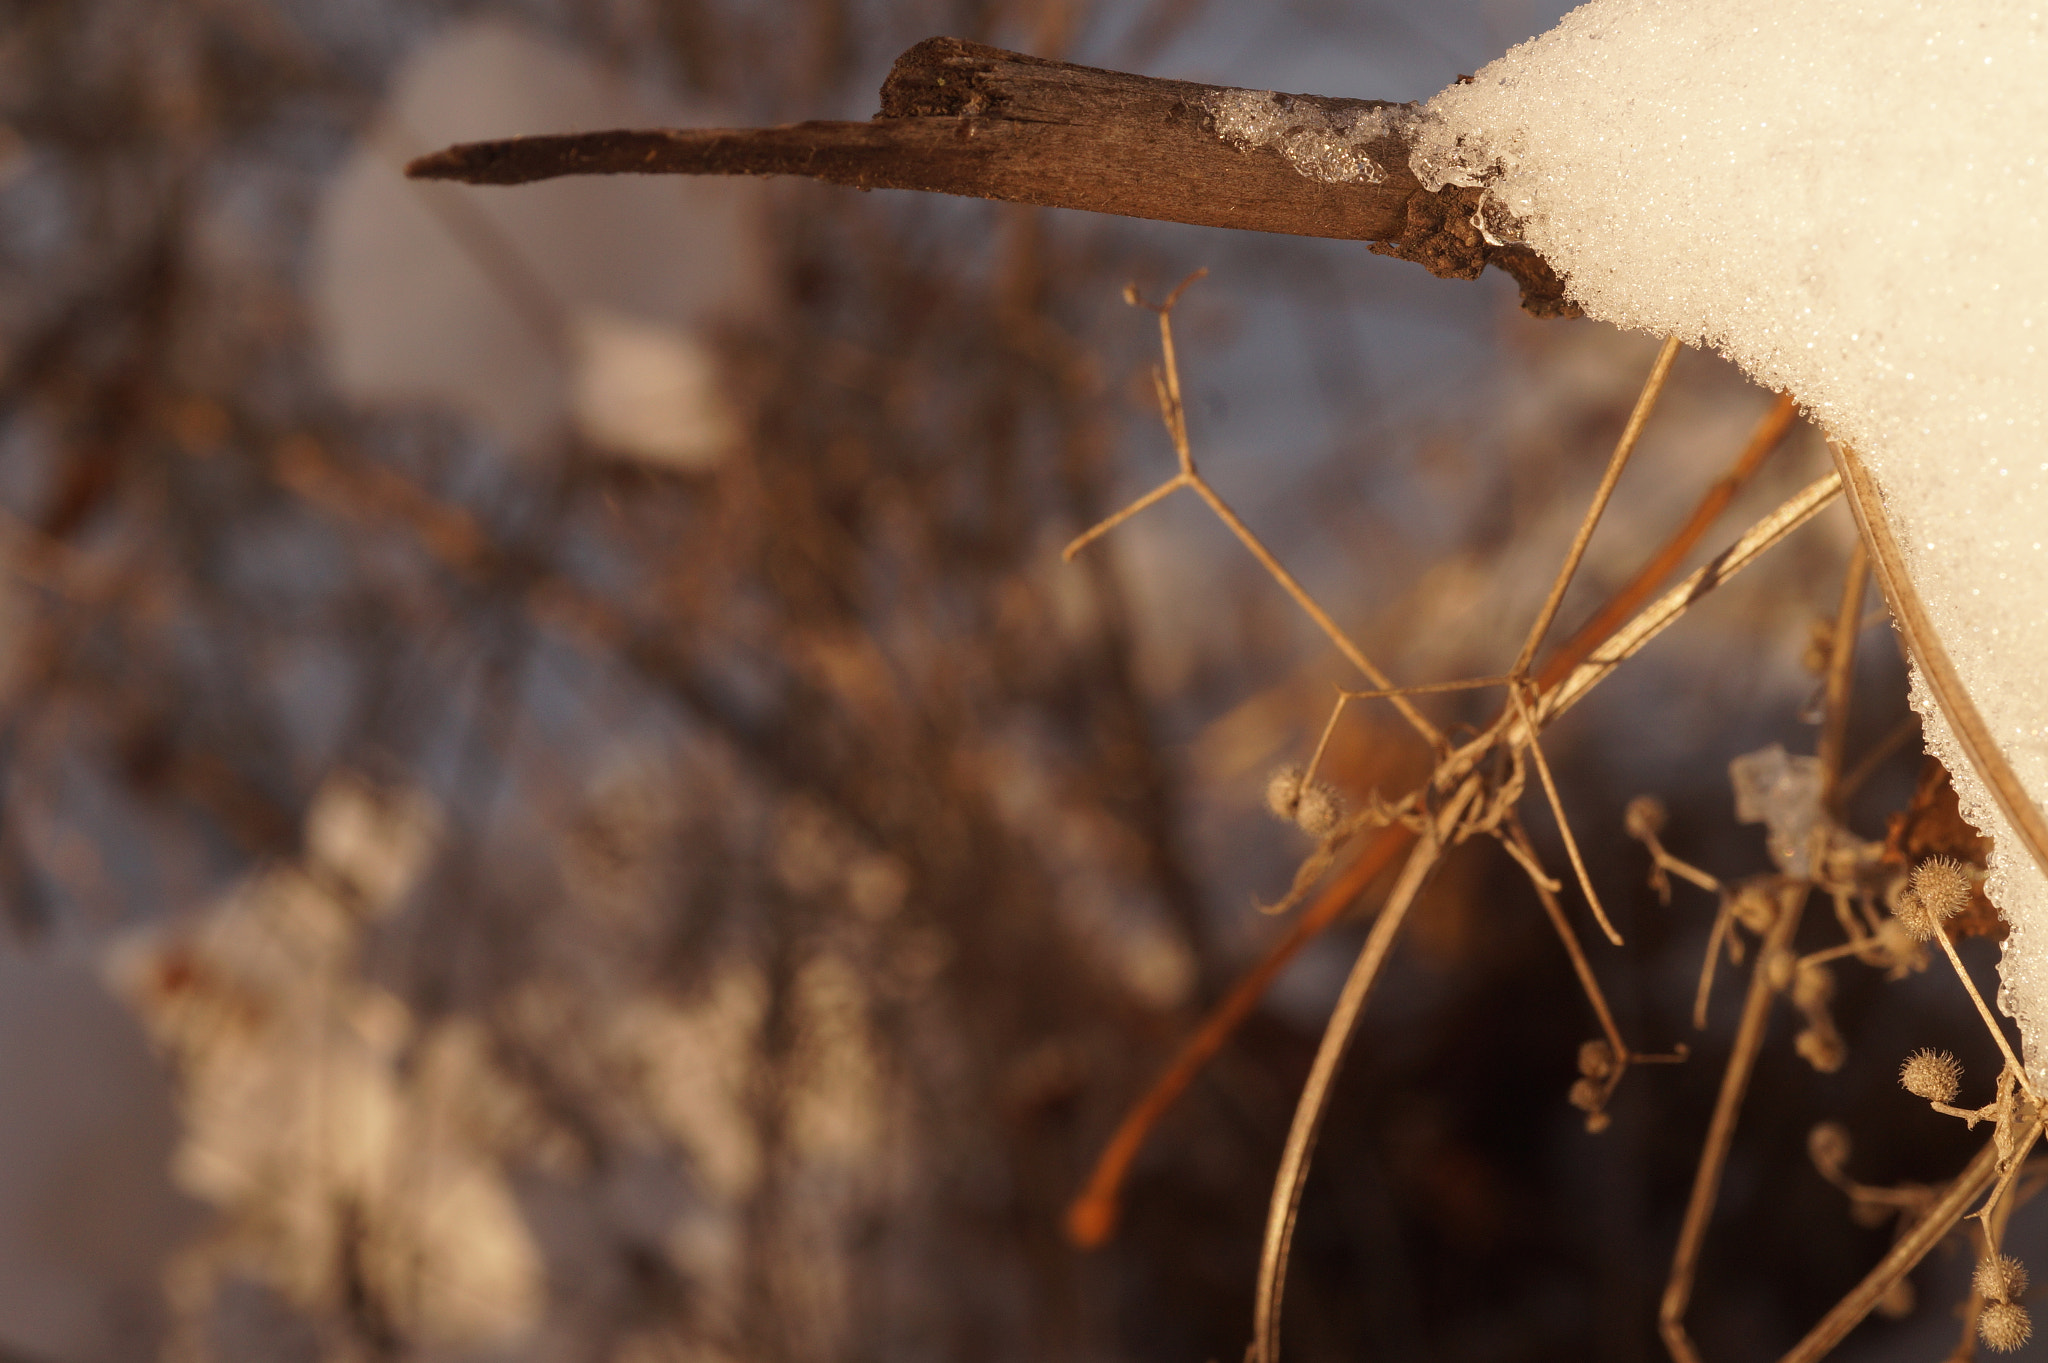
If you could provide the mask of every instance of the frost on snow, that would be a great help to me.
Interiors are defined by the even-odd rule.
[[[1910,575],[1958,672],[2019,779],[2038,804],[2048,801],[2048,372],[2037,349],[2048,340],[2048,257],[2038,246],[2048,214],[2048,21],[2041,6],[1990,0],[1853,4],[1850,0],[1596,0],[1427,105],[1411,165],[1427,185],[1484,185],[1490,224],[1504,220],[1558,270],[1590,317],[1715,346],[1766,386],[1789,391],[1837,438],[1857,448],[1881,487]],[[1953,772],[1966,817],[1995,839],[1987,890],[2010,922],[2000,1002],[2021,1024],[2031,1069],[2043,1076],[2048,1036],[2048,883],[2007,828],[1916,673],[1912,689],[1932,749]]]

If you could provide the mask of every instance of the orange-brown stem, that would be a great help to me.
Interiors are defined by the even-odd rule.
[[[1405,852],[1417,836],[1412,830],[1398,824],[1382,830],[1374,840],[1317,899],[1207,1017],[1198,1031],[1184,1044],[1168,1068],[1125,1117],[1100,1156],[1086,1188],[1070,1206],[1065,1220],[1069,1240],[1080,1248],[1097,1248],[1113,1234],[1120,1211],[1120,1190],[1126,1174],[1150,1132],[1263,997],[1272,982],[1301,949],[1336,921],[1365,888]]]

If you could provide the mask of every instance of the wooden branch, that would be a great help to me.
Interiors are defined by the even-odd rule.
[[[411,177],[504,186],[569,175],[633,173],[799,175],[853,187],[919,190],[1192,224],[1371,242],[1377,252],[1415,261],[1443,277],[1474,278],[1490,263],[1508,271],[1522,286],[1524,307],[1540,316],[1576,315],[1554,273],[1531,250],[1490,244],[1474,223],[1478,190],[1425,191],[1410,170],[1402,107],[1383,102],[1255,92],[1126,74],[1036,58],[951,38],[932,38],[902,54],[881,88],[881,112],[870,122],[809,122],[764,129],[624,130],[526,137],[457,145],[418,159],[406,168]],[[1268,115],[1279,136],[1261,142],[1230,134],[1229,109],[1248,107]]]

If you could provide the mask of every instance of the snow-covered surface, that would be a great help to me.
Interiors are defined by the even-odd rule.
[[[2048,6],[2002,0],[1853,3],[1849,0],[1597,0],[1427,104],[1413,165],[1427,184],[1485,184],[1487,228],[1528,241],[1566,276],[1572,294],[1594,318],[1716,346],[1766,386],[1790,391],[1838,438],[1856,446],[1880,483],[1913,580],[1960,675],[2017,774],[2037,802],[2048,801],[2048,373],[2037,347],[2048,342],[2048,257],[2039,248],[2048,202]],[[1916,676],[1913,695],[1933,748],[1956,776],[1965,815],[1996,839],[1988,890],[2010,921],[2001,1001],[2019,1020],[2037,1072],[2048,1040],[2048,887],[2013,836]]]

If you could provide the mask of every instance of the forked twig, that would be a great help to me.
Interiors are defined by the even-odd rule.
[[[1433,749],[1443,750],[1443,736],[1336,623],[1200,474],[1191,455],[1170,316],[1185,289],[1208,273],[1200,268],[1181,282],[1161,305],[1146,302],[1133,286],[1126,287],[1126,302],[1151,309],[1158,317],[1163,364],[1153,373],[1164,425],[1173,444],[1179,468],[1176,475],[1075,538],[1063,549],[1062,558],[1069,560],[1094,540],[1183,487],[1194,491],[1327,637],[1340,653],[1389,697],[1402,716]]]

